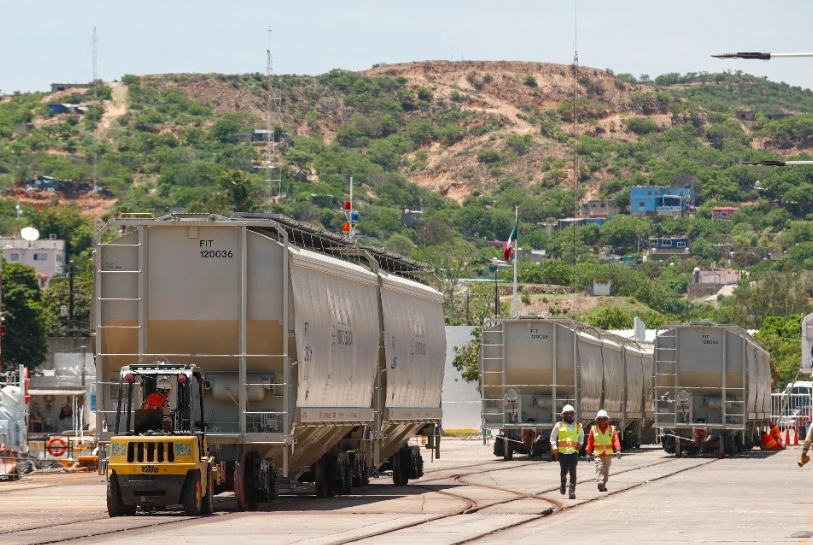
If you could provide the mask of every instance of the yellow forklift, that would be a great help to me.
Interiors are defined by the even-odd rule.
[[[212,514],[215,476],[214,458],[208,455],[204,419],[204,381],[197,366],[161,362],[157,364],[135,364],[122,367],[119,382],[118,400],[114,434],[111,440],[106,472],[107,476],[107,506],[110,517],[133,515],[139,507],[146,512],[181,504],[186,515]]]

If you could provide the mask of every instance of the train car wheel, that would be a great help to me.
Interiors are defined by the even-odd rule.
[[[393,484],[396,486],[403,486],[407,484],[408,480],[406,473],[406,466],[407,462],[402,450],[400,450],[392,455],[392,468]]]
[[[493,454],[498,457],[503,456],[504,444],[504,438],[498,437],[494,440],[493,449]]]
[[[317,497],[324,498],[333,497],[334,492],[329,473],[329,465],[327,459],[327,455],[320,457],[314,465],[314,473],[315,489]]]
[[[235,465],[235,482],[234,486],[237,505],[239,511],[253,511],[257,509],[257,500],[253,492],[254,474],[254,464],[257,453],[249,452],[243,452]]]

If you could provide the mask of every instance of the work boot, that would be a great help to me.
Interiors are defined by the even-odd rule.
[[[576,499],[575,491],[575,487],[571,487],[569,493],[569,499]]]
[[[566,481],[563,480],[561,483],[560,488],[560,493],[563,495],[565,495],[566,491]]]

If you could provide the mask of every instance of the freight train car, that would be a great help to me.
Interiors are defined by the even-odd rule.
[[[421,264],[377,249],[354,247],[343,238],[281,216],[227,218],[213,215],[171,215],[159,219],[127,217],[108,223],[96,237],[93,319],[99,400],[97,428],[101,444],[111,440],[122,366],[140,363],[196,364],[205,379],[206,436],[216,467],[217,492],[235,489],[239,509],[254,509],[257,502],[271,499],[278,490],[313,482],[317,494],[324,498],[367,483],[371,472],[388,467],[397,485],[422,474],[420,449],[406,445],[415,434],[429,435],[428,445],[439,453],[440,397],[445,355],[442,294],[416,280]]]
[[[646,376],[651,368],[652,352],[648,347],[572,320],[561,319],[522,318],[518,319],[499,319],[485,325],[481,334],[480,383],[482,399],[482,426],[484,435],[495,432],[494,454],[509,459],[517,452],[538,456],[550,452],[549,437],[564,405],[571,404],[576,408],[578,419],[588,427],[599,409],[603,408],[609,411],[613,423],[618,426],[623,443],[628,448],[638,445],[648,414],[646,404],[651,403],[652,395],[645,392]]]
[[[765,348],[738,326],[701,322],[666,326],[658,330],[655,343],[654,375],[655,379],[656,427],[663,430],[662,443],[665,450],[680,456],[684,453],[713,452],[721,456],[732,455],[759,444],[761,428],[769,424],[771,385],[769,354]]]

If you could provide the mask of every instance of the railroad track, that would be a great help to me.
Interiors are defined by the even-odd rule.
[[[465,467],[471,471],[462,471],[458,468],[446,468],[432,473],[455,471],[452,475],[436,476],[410,484],[410,488],[418,488],[458,500],[462,506],[450,512],[438,514],[416,522],[408,523],[387,529],[333,542],[332,545],[342,545],[384,536],[403,530],[424,526],[440,520],[476,514],[486,509],[525,500],[540,502],[539,511],[523,511],[529,518],[514,525],[521,526],[596,501],[604,497],[624,493],[654,481],[658,481],[717,461],[717,459],[697,459],[700,463],[687,467],[680,466],[674,470],[640,483],[581,501],[574,505],[568,505],[550,494],[558,494],[558,487],[548,487],[535,491],[522,491],[496,485],[474,482],[474,478],[479,475],[511,471],[523,467],[540,464],[539,461],[507,464],[501,461],[486,462]],[[48,530],[49,536],[31,536],[30,545],[46,545],[113,534],[123,531],[120,527],[107,523],[96,529],[86,528],[80,535],[67,531],[60,537],[60,529],[67,529],[72,525],[101,521],[127,520],[129,524],[125,530],[130,534],[168,525],[186,523],[192,520],[217,520],[223,517],[238,514],[233,511],[216,511],[214,516],[193,517],[173,514],[180,511],[180,506],[169,510],[173,515],[164,517],[141,515],[119,519],[110,519],[105,512],[94,516],[75,517],[57,524],[50,522],[0,531],[0,541],[4,541],[3,537],[39,530]],[[464,491],[445,490],[431,484],[444,481],[472,488],[484,488],[511,495],[513,497],[495,500],[477,500],[466,495]],[[679,459],[670,457],[613,471],[614,476],[663,465],[677,463]],[[501,527],[485,533],[458,541],[459,545],[471,542],[505,529]],[[215,503],[220,505],[234,501],[232,496],[215,498]],[[593,483],[592,476],[578,480],[579,484]],[[301,496],[286,495],[287,499],[305,499]]]
[[[507,471],[540,462],[535,462],[481,471],[474,471],[460,474],[450,477],[454,481],[467,486],[491,489],[499,492],[512,494],[517,497],[507,499],[480,503],[466,496],[446,490],[438,490],[424,485],[428,482],[443,480],[438,478],[427,481],[420,481],[409,486],[421,488],[460,500],[464,503],[463,507],[454,512],[434,516],[421,521],[405,524],[400,526],[345,540],[334,541],[330,545],[344,545],[384,536],[403,530],[419,527],[440,520],[474,514],[485,509],[527,499],[540,501],[548,504],[546,508],[536,513],[528,513],[529,518],[513,526],[521,526],[601,499],[613,495],[621,494],[653,482],[665,479],[715,462],[720,459],[698,459],[700,463],[687,467],[682,467],[668,473],[622,489],[608,492],[599,496],[581,501],[574,505],[568,505],[557,499],[543,495],[552,492],[558,492],[558,487],[547,488],[537,492],[522,492],[493,485],[467,482],[465,477],[503,471]],[[617,475],[677,462],[678,458],[669,458],[612,472]],[[463,545],[504,530],[501,526],[500,528],[454,542],[453,545]],[[593,478],[578,479],[578,484],[593,483]]]
[[[134,523],[133,527],[126,529],[128,532],[146,529],[164,525],[185,522],[191,520],[209,518],[213,516],[220,517],[234,513],[229,511],[216,511],[213,515],[191,516],[183,515],[179,516],[175,514],[183,509],[179,506],[175,506],[161,512],[171,512],[172,516],[162,520],[152,520],[145,524],[138,525],[139,519],[144,520],[147,516],[156,519],[155,515],[148,513],[127,517],[122,517],[118,520],[126,520]],[[107,521],[112,520],[107,513],[103,512],[96,515],[72,518],[63,522],[46,522],[36,525],[4,530],[0,530],[0,542],[4,541],[2,536],[6,536],[39,530],[52,530],[57,534],[60,528],[64,528],[72,525],[98,521]],[[46,545],[79,539],[106,535],[123,531],[120,527],[113,529],[103,529],[80,536],[71,536],[63,538],[45,538],[40,541],[30,541],[31,545]],[[232,497],[219,498],[215,497],[214,504],[221,504],[235,501]]]

